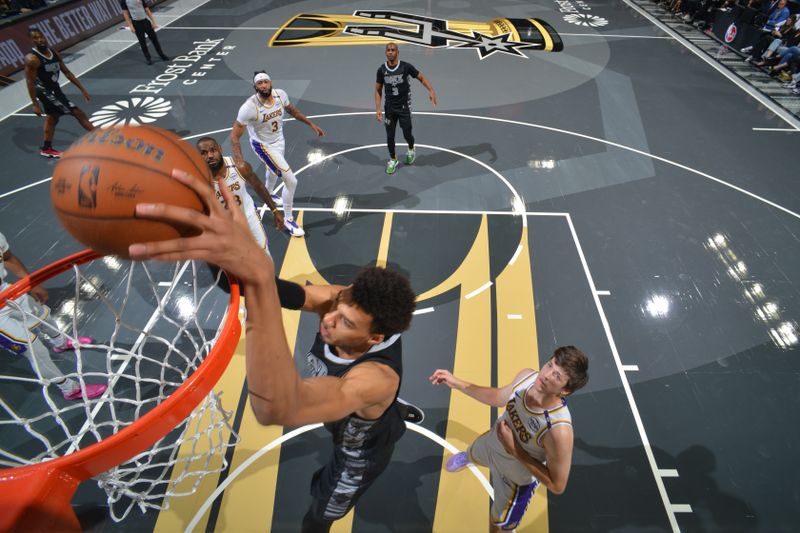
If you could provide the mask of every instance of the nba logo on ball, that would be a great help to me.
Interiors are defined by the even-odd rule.
[[[736,26],[733,22],[728,28],[725,34],[725,35],[724,39],[726,43],[730,43],[735,39],[737,35],[737,31],[738,31]]]
[[[97,204],[97,187],[99,176],[99,168],[95,166],[94,167],[84,166],[81,171],[79,179],[78,194],[78,206],[93,209]]]

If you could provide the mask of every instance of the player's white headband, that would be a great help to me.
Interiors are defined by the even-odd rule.
[[[260,81],[264,80],[268,81],[271,80],[270,76],[265,73],[257,73],[254,77],[253,81],[254,85]]]

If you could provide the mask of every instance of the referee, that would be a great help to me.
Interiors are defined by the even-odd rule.
[[[388,149],[390,157],[386,169],[386,174],[392,174],[396,171],[398,164],[395,149],[395,133],[398,120],[408,146],[408,150],[404,162],[409,165],[415,161],[414,138],[412,134],[410,86],[409,78],[415,78],[419,80],[429,93],[429,98],[434,106],[437,104],[437,96],[428,79],[412,65],[397,58],[399,54],[397,44],[390,41],[386,46],[386,62],[380,66],[377,72],[375,90],[375,101],[376,117],[379,122],[383,121],[386,128]],[[383,89],[386,95],[383,115],[380,109]]]

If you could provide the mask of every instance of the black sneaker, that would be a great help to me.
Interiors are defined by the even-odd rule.
[[[405,401],[398,397],[396,401],[397,406],[404,421],[416,424],[420,424],[425,418],[424,412],[418,407]]]
[[[148,57],[146,58],[145,58],[147,66],[148,65],[152,65],[153,63],[152,59]]]

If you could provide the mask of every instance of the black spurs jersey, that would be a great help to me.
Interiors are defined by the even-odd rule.
[[[348,456],[356,456],[360,458],[366,458],[394,444],[405,432],[405,425],[395,401],[380,418],[373,420],[366,420],[352,413],[340,420],[324,424],[326,428],[332,435],[335,446],[345,451]],[[402,378],[402,346],[400,334],[394,335],[383,342],[374,346],[365,354],[354,360],[343,359],[337,356],[335,350],[324,342],[318,333],[307,357],[307,370],[313,376],[332,376],[341,377],[356,365],[366,362],[377,362],[389,366]],[[395,400],[399,391],[399,385],[395,394]]]
[[[417,78],[419,74],[418,70],[412,65],[400,60],[394,68],[390,68],[385,62],[379,68],[377,72],[376,83],[383,84],[385,100],[385,108],[389,110],[395,110],[400,111],[410,109],[411,105],[410,85],[409,78]]]
[[[33,47],[32,52],[40,59],[40,65],[37,70],[37,75],[35,81],[36,88],[42,90],[54,90],[60,87],[58,81],[60,73],[60,59],[57,53],[53,49],[48,49],[49,57]]]

